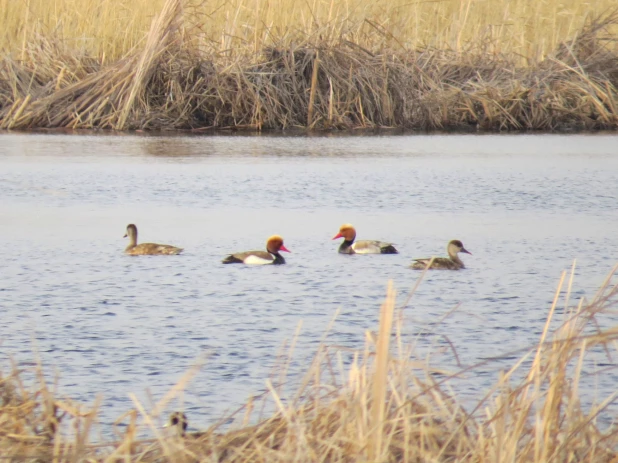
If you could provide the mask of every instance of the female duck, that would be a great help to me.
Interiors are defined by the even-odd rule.
[[[465,268],[463,261],[458,256],[459,251],[460,252],[472,255],[471,253],[465,249],[461,241],[457,240],[453,240],[448,243],[447,248],[448,258],[440,257],[434,259],[429,268],[434,269],[442,269],[457,270]],[[423,270],[425,269],[431,260],[431,258],[425,258],[423,259],[415,259],[409,268]]]
[[[356,234],[355,228],[350,224],[345,224],[341,226],[338,234],[332,238],[333,240],[341,238],[344,238],[344,242],[340,246],[338,252],[344,254],[397,254],[398,252],[396,248],[390,243],[374,240],[361,240],[355,242]]]
[[[274,235],[267,239],[266,247],[266,251],[249,251],[231,254],[221,261],[225,264],[238,263],[243,263],[249,265],[258,265],[271,264],[276,265],[285,264],[284,258],[280,255],[280,251],[291,252],[284,245],[283,238],[278,235]]]
[[[180,248],[168,245],[148,243],[137,244],[137,238],[138,234],[137,227],[133,224],[128,224],[124,237],[130,237],[130,243],[125,250],[125,253],[131,255],[176,255],[182,252],[184,248]]]

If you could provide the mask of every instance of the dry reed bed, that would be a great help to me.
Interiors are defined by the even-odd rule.
[[[278,46],[265,47],[258,53],[237,53],[232,57],[196,45],[197,28],[186,17],[182,0],[167,0],[139,49],[135,48],[112,64],[70,49],[61,42],[42,35],[25,45],[19,56],[5,56],[0,62],[0,129],[62,128],[79,129],[184,129],[200,131],[212,129],[343,129],[388,127],[414,129],[546,130],[588,130],[618,128],[618,11],[589,20],[583,29],[542,61],[520,66],[521,57],[490,53],[482,42],[461,52],[428,48],[407,50],[402,47],[371,50],[345,39],[323,40],[319,37],[332,35],[330,30],[318,30],[301,40],[289,37]],[[389,35],[385,30],[376,29],[375,34]]]
[[[225,430],[217,424],[205,431],[184,436],[163,432],[156,422],[161,410],[180,393],[195,370],[191,370],[150,412],[131,394],[136,407],[120,418],[127,424],[116,443],[90,444],[88,437],[95,421],[100,398],[90,408],[58,398],[46,383],[39,367],[35,369],[38,387],[34,392],[23,385],[23,373],[14,365],[11,373],[0,378],[0,447],[2,455],[11,461],[98,462],[351,462],[369,461],[402,462],[618,462],[618,429],[614,426],[604,430],[597,426],[597,416],[615,403],[617,392],[585,408],[580,400],[580,382],[588,373],[610,379],[616,370],[612,355],[618,340],[618,325],[602,327],[609,320],[615,321],[618,283],[612,282],[617,265],[592,300],[573,307],[569,301],[574,271],[568,280],[563,274],[538,345],[528,351],[507,371],[501,372],[494,386],[473,410],[466,410],[446,390],[458,377],[476,373],[474,367],[451,374],[435,374],[421,361],[414,361],[413,348],[402,341],[400,330],[407,303],[395,308],[395,293],[390,284],[381,310],[378,333],[368,333],[365,349],[355,353],[351,366],[343,368],[339,350],[322,344],[296,395],[285,400],[279,388],[267,381],[268,397],[276,406],[273,416],[249,426],[255,403],[251,401],[237,413],[245,415],[233,429]],[[607,356],[606,363],[614,366],[587,373],[589,355]],[[145,428],[151,429],[156,438],[142,441],[135,436]]]
[[[305,2],[290,0],[185,0],[185,20],[199,25],[199,32],[189,35],[203,47],[228,56],[258,51],[273,43],[303,42],[304,38],[319,34],[324,41],[350,40],[369,50],[427,47],[465,51],[471,43],[483,42],[484,49],[491,53],[511,53],[519,55],[522,59],[540,60],[562,43],[574,35],[590,17],[616,7],[615,0],[596,0],[592,2],[577,0],[494,0],[490,2],[475,0],[410,1],[406,0],[312,0]],[[49,8],[49,0],[0,0],[0,50],[21,54],[21,48],[39,34],[52,34],[73,47],[86,49],[89,54],[111,62],[119,58],[141,42],[154,16],[160,12],[166,0],[54,0],[53,8]]]

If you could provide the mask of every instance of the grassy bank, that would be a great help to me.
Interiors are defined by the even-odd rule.
[[[57,0],[51,9],[45,0],[0,1],[0,47],[4,52],[0,62],[0,128],[187,129],[201,131],[226,128],[255,130],[301,128],[332,129],[391,127],[417,129],[530,130],[614,129],[618,127],[618,13],[607,9],[614,4],[609,0],[595,2],[511,0],[484,2],[471,0],[432,2],[377,1],[335,2],[276,0],[195,3],[179,0],[129,1]]]
[[[379,331],[367,334],[365,349],[355,353],[351,366],[343,367],[337,347],[322,345],[295,396],[283,398],[277,385],[267,381],[268,397],[277,411],[270,417],[248,426],[259,404],[252,402],[238,412],[237,424],[228,430],[216,425],[203,432],[182,437],[159,426],[160,413],[181,390],[194,372],[190,372],[150,411],[131,394],[136,407],[121,418],[126,424],[115,443],[90,444],[89,439],[101,400],[85,407],[54,396],[37,368],[39,388],[33,390],[26,388],[16,367],[0,380],[0,452],[12,461],[43,461],[76,462],[80,461],[133,462],[199,461],[216,462],[359,462],[363,461],[414,462],[615,462],[618,457],[618,426],[607,429],[597,426],[597,418],[609,405],[615,406],[616,392],[590,406],[581,405],[580,388],[589,383],[615,378],[614,352],[618,338],[618,325],[602,326],[615,319],[618,285],[611,283],[613,271],[593,299],[573,307],[568,301],[573,278],[563,275],[537,347],[522,351],[510,369],[499,374],[494,385],[475,407],[462,407],[456,396],[447,392],[459,378],[475,374],[475,367],[452,373],[432,371],[424,361],[415,361],[414,348],[399,337],[405,306],[396,308],[394,291],[390,287],[380,311]],[[156,438],[142,441],[135,437],[143,428],[150,429]],[[589,357],[604,361],[603,368]]]

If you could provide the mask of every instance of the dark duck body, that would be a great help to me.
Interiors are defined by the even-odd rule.
[[[356,230],[351,224],[345,224],[340,227],[339,233],[332,238],[333,240],[341,238],[345,238],[343,242],[340,246],[338,252],[342,254],[397,254],[398,252],[392,243],[375,240],[362,240],[356,241]]]
[[[285,264],[285,260],[279,251],[290,252],[284,245],[283,238],[277,235],[273,235],[267,240],[266,251],[260,250],[242,252],[231,254],[224,258],[222,262],[225,264],[240,263],[248,265],[267,265],[265,264],[278,265]]]

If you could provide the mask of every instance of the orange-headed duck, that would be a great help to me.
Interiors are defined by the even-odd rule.
[[[133,255],[176,255],[182,252],[184,248],[180,248],[168,245],[149,243],[143,243],[138,245],[137,242],[138,233],[136,225],[130,223],[127,227],[125,237],[130,237],[130,242],[125,251],[126,254]]]
[[[374,240],[360,240],[355,242],[356,234],[355,228],[349,224],[345,224],[341,226],[338,234],[332,238],[333,240],[341,238],[344,238],[344,242],[340,246],[338,252],[344,254],[397,254],[398,252],[396,248],[390,243]]]
[[[457,270],[465,268],[463,261],[458,256],[459,251],[460,252],[472,255],[471,253],[465,249],[461,241],[457,240],[453,240],[448,243],[447,248],[448,258],[443,257],[435,258],[433,260],[430,267],[432,269],[442,269]],[[431,258],[425,258],[423,259],[415,259],[409,268],[423,270],[425,269],[431,260]]]
[[[283,238],[278,235],[274,235],[269,237],[266,244],[266,251],[260,251],[260,250],[235,253],[229,255],[221,262],[225,264],[238,263],[243,263],[249,265],[254,265],[275,264],[273,265],[285,264],[285,259],[280,255],[279,251],[290,252],[284,245]]]

